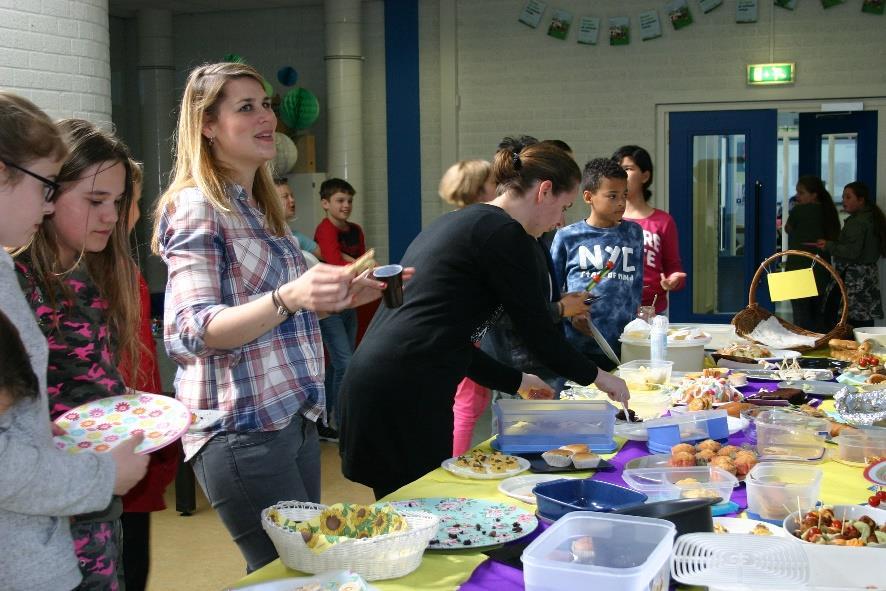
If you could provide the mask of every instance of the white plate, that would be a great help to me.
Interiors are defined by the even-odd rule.
[[[450,458],[442,462],[441,467],[451,473],[464,478],[486,480],[502,479],[514,476],[523,472],[530,468],[530,462],[524,458],[517,456],[511,456],[517,459],[518,465],[517,469],[502,473],[476,473],[469,469],[458,467],[455,464],[457,458]]]
[[[831,382],[811,380],[788,380],[782,381],[777,384],[779,388],[800,388],[804,393],[811,394],[821,397],[833,397],[839,391],[847,387],[846,385],[835,382]]]
[[[783,537],[787,537],[788,533],[780,526],[752,519],[723,517],[714,517],[713,521],[715,525],[720,525],[726,528],[729,534],[750,534],[754,528],[759,524],[765,525],[771,531],[774,536]]]
[[[536,498],[532,491],[535,485],[540,483],[563,479],[565,477],[561,474],[527,474],[508,478],[504,480],[499,484],[498,489],[502,494],[529,504],[536,504]]]
[[[648,441],[648,434],[644,423],[621,423],[615,425],[614,434],[631,441]],[[730,436],[731,435],[743,430],[749,425],[749,421],[744,418],[738,418],[727,415],[727,423]],[[674,406],[671,411],[681,412],[680,408]],[[685,411],[685,407],[681,408]]]

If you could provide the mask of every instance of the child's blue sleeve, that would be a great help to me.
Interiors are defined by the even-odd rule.
[[[567,293],[568,289],[566,282],[566,274],[567,252],[565,238],[566,234],[563,228],[555,234],[551,247],[551,255],[553,263],[554,278],[561,293]]]

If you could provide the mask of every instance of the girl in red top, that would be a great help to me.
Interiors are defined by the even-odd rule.
[[[661,314],[668,307],[668,297],[667,292],[682,289],[685,283],[686,274],[683,269],[680,258],[677,226],[674,220],[667,212],[654,208],[648,203],[652,195],[650,188],[653,178],[653,165],[650,155],[644,148],[633,145],[627,145],[616,150],[612,157],[628,173],[628,200],[623,219],[637,223],[643,228],[644,240],[644,284],[642,298],[642,306],[650,306],[654,304],[656,314]]]

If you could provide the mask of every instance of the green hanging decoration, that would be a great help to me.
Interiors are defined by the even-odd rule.
[[[298,88],[290,91],[284,96],[280,105],[280,116],[284,123],[289,127],[296,130],[305,129],[312,125],[317,119],[319,115],[319,102],[316,96],[305,88]]]
[[[235,53],[230,53],[225,55],[221,60],[225,62],[240,63],[246,63],[243,57]]]

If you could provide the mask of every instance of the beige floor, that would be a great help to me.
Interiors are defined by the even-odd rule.
[[[166,497],[168,509],[152,515],[152,565],[148,591],[217,591],[232,584],[245,575],[245,563],[220,520],[208,504],[197,485],[197,512],[190,516],[182,517],[175,510],[174,486],[169,486]],[[322,460],[322,499],[323,503],[344,502],[372,503],[374,499],[371,489],[346,480],[341,474],[337,444],[323,442],[321,446]]]

